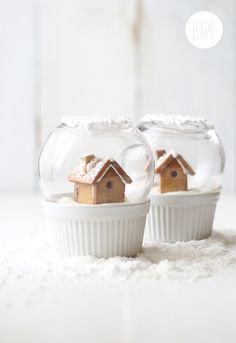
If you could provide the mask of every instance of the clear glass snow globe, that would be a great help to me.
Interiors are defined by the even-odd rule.
[[[154,163],[152,157],[152,153],[148,144],[143,136],[129,118],[119,117],[100,116],[97,115],[93,116],[67,116],[62,118],[61,123],[49,136],[42,147],[39,160],[39,170],[40,186],[46,200],[58,202],[63,197],[72,197],[75,201],[93,204],[107,202],[139,202],[147,200],[149,194],[152,186],[154,175]],[[100,185],[96,190],[92,185],[96,185]],[[122,191],[125,195],[122,201]],[[95,194],[100,193],[99,197]],[[79,183],[79,191],[77,186]]]
[[[225,160],[224,150],[221,142],[214,129],[213,124],[203,118],[184,116],[179,115],[175,116],[171,115],[147,114],[140,122],[138,126],[148,142],[151,148],[155,162],[156,169],[155,176],[155,180],[153,190],[158,191],[158,187],[154,186],[160,183],[162,173],[168,171],[167,167],[168,161],[175,160],[179,167],[182,167],[182,175],[176,184],[180,185],[180,190],[187,191],[199,192],[219,191],[221,187]],[[172,178],[176,180],[180,175],[170,168],[170,173],[169,178],[162,178],[165,182],[163,189],[164,193],[167,186],[166,192],[171,191]]]

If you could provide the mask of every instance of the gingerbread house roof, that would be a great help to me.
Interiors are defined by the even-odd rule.
[[[117,162],[110,158],[103,158],[105,159],[98,158],[94,156],[94,157],[90,162],[86,164],[85,168],[84,170],[84,166],[82,162],[80,162],[78,166],[74,168],[68,177],[69,181],[74,182],[90,184],[96,183],[100,181],[106,173],[108,169],[113,168],[118,176],[119,176],[123,183],[130,183],[133,181],[132,180],[126,173],[123,169]]]
[[[189,164],[180,154],[176,154],[175,152],[168,152],[170,153],[166,153],[159,158],[157,162],[157,166],[155,170],[156,173],[158,174],[163,172],[173,160],[176,160],[179,164],[183,170],[185,174],[195,175],[195,173],[191,166]]]

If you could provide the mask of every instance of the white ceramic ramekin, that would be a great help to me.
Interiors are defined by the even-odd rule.
[[[191,192],[168,193],[151,195],[151,202],[150,211],[147,217],[146,227],[145,231],[144,242],[171,242],[195,240],[199,240],[204,239],[210,236],[212,232],[213,223],[216,205],[220,192],[197,193]]]
[[[54,251],[57,255],[66,256],[93,255],[93,256],[106,258],[114,256],[121,256],[134,257],[139,253],[142,247],[146,216],[149,210],[150,204],[150,200],[141,203],[123,204],[113,204],[91,205],[77,204],[79,205],[69,204],[64,204],[46,201],[43,201],[43,206],[44,212],[47,218],[48,226],[50,232],[51,244]]]

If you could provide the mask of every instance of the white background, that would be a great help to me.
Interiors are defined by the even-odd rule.
[[[136,122],[146,112],[176,113],[205,116],[213,122],[225,146],[227,160],[224,183],[225,190],[232,191],[235,186],[235,136],[236,130],[234,117],[236,113],[235,96],[235,11],[234,0],[222,1],[168,0],[164,1],[146,0],[50,0],[22,0],[0,0],[0,112],[1,116],[0,135],[0,189],[33,189],[37,184],[37,155],[41,144],[48,134],[58,123],[62,114],[85,114],[98,113],[131,115]],[[185,24],[190,15],[200,10],[208,10],[218,15],[224,25],[224,33],[221,41],[215,48],[204,50],[198,49],[190,45],[185,36]]]

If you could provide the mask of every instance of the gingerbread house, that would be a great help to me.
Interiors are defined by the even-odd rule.
[[[157,166],[155,172],[160,175],[160,179],[159,186],[160,193],[172,192],[181,191],[188,191],[188,183],[187,174],[196,175],[194,171],[186,160],[179,154],[172,151],[168,153],[164,150],[157,150]]]
[[[74,200],[80,203],[91,204],[95,204],[119,202],[124,202],[125,196],[125,188],[127,183],[132,183],[131,179],[117,162],[110,158],[109,159],[103,158],[105,159],[98,158],[93,155],[87,155],[81,157],[79,165],[71,172],[68,178],[70,181],[74,183]]]

